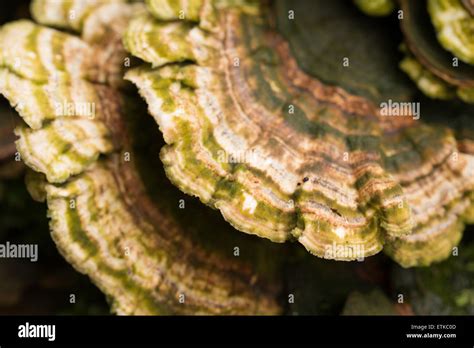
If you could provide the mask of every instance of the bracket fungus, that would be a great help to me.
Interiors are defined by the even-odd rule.
[[[401,26],[409,49],[405,51],[407,56],[401,63],[401,67],[417,84],[426,95],[436,99],[452,99],[457,97],[467,103],[474,103],[474,66],[470,55],[474,56],[472,37],[474,30],[474,19],[460,1],[429,0],[427,4],[403,1],[400,3],[406,14]],[[432,19],[430,24],[425,22],[428,18]],[[415,72],[417,70],[424,71],[420,74]],[[435,26],[433,30],[431,22]]]
[[[140,115],[146,115],[122,78],[126,55],[121,42],[122,31],[131,17],[143,12],[143,5],[116,1],[35,0],[32,5],[32,13],[38,23],[22,20],[7,24],[0,30],[0,91],[16,109],[25,121],[15,130],[18,137],[17,146],[24,162],[32,169],[27,176],[27,184],[33,197],[47,202],[52,236],[64,257],[76,268],[87,275],[110,299],[113,311],[122,314],[273,314],[281,311],[276,301],[278,286],[270,281],[271,271],[257,272],[264,265],[256,259],[232,257],[232,235],[224,228],[220,231],[223,241],[215,242],[198,227],[192,227],[197,221],[182,219],[171,205],[179,200],[169,194],[169,188],[155,179],[151,189],[156,191],[154,197],[177,200],[154,204],[145,172],[140,170],[141,163],[154,161],[146,158],[143,140],[147,138]],[[240,238],[239,245],[247,245],[250,253],[262,255],[254,250],[259,247]],[[61,31],[44,25],[66,29]]]
[[[474,152],[469,135],[441,125],[423,123],[412,110],[401,109],[391,118],[379,104],[392,96],[406,100],[410,98],[397,79],[380,79],[379,73],[359,72],[359,78],[350,80],[341,72],[339,81],[317,76],[313,58],[323,42],[306,42],[314,32],[300,26],[314,22],[315,11],[301,11],[301,6],[318,6],[318,2],[280,0],[273,3],[248,0],[148,0],[144,3],[118,0],[34,0],[31,7],[35,22],[21,19],[0,28],[0,90],[24,120],[16,129],[18,150],[29,169],[26,182],[34,199],[47,201],[52,236],[65,258],[80,271],[87,274],[110,299],[115,312],[125,314],[281,314],[284,305],[278,301],[283,281],[279,266],[286,254],[274,244],[236,232],[232,228],[277,242],[297,241],[317,257],[344,261],[359,260],[384,251],[403,267],[422,266],[447,258],[460,240],[465,222],[473,222]],[[168,179],[183,192],[220,211],[227,222],[208,223],[201,217],[214,212],[200,204],[185,215],[176,207],[180,195],[162,174],[163,167]],[[368,13],[383,15],[393,6],[391,1],[378,2],[384,9],[366,9]],[[247,249],[246,257],[233,257],[231,250],[238,243]],[[290,9],[309,17],[294,26]],[[331,15],[330,5],[316,15]],[[155,131],[159,127],[165,142]],[[365,1],[356,2],[362,9]]]
[[[368,15],[375,16],[385,16],[390,14],[395,8],[395,4],[394,0],[354,0],[355,5],[363,12]]]
[[[468,8],[473,6],[467,1],[464,2],[456,0],[428,0],[428,10],[433,24],[436,30],[438,40],[444,48],[451,52],[454,56],[458,57],[463,61],[469,64],[474,64],[474,15]]]
[[[376,254],[384,248],[396,261],[405,266],[425,265],[446,258],[461,238],[465,211],[471,206],[474,158],[457,150],[456,140],[450,130],[417,122],[408,113],[399,117],[386,117],[372,100],[348,92],[339,87],[326,85],[300,68],[287,41],[279,35],[268,13],[273,10],[255,1],[190,1],[181,11],[160,16],[159,8],[168,8],[165,1],[149,0],[150,12],[132,20],[124,36],[125,49],[149,64],[129,70],[124,77],[137,85],[167,142],[160,153],[169,179],[185,192],[198,197],[205,203],[220,210],[225,219],[239,230],[278,242],[297,240],[316,256],[340,260],[351,260]],[[328,245],[337,245],[362,251],[351,253],[328,253]]]
[[[433,99],[449,100],[458,98],[467,103],[474,103],[474,16],[472,10],[472,2],[460,0],[437,0],[417,1],[401,0],[398,16],[404,37],[404,43],[401,48],[405,55],[400,63],[400,67],[415,83],[424,94]],[[367,14],[374,15],[361,4],[359,7]]]

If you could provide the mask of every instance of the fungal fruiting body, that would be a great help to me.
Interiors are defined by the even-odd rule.
[[[474,103],[474,8],[471,1],[465,0],[439,0],[417,1],[401,0],[397,15],[404,37],[404,43],[400,46],[405,56],[400,63],[400,67],[425,95],[433,99],[447,100],[459,99],[467,103]],[[367,14],[374,15],[363,4],[358,6]]]
[[[301,66],[300,38],[280,20],[291,20],[287,6],[301,6],[302,1],[280,1],[273,7],[261,2],[240,0],[193,1],[149,0],[144,4],[121,1],[35,0],[31,9],[36,22],[22,20],[5,25],[0,31],[0,91],[18,111],[24,122],[16,128],[18,151],[28,168],[27,185],[34,199],[47,201],[52,235],[63,256],[80,271],[87,274],[110,299],[114,312],[125,314],[274,314],[283,312],[277,297],[284,281],[279,266],[286,254],[274,245],[235,231],[230,227],[277,242],[297,241],[317,257],[346,261],[359,260],[384,250],[404,267],[427,265],[448,257],[461,238],[464,224],[473,220],[474,155],[471,132],[426,124],[409,109],[381,109],[379,89],[364,81],[353,81],[351,86],[324,83]],[[184,214],[176,207],[185,201],[160,175],[162,166],[171,182],[184,192],[219,210],[229,223],[207,223],[205,216],[211,212],[204,205]],[[148,116],[129,81],[136,85],[154,119]],[[157,161],[161,138],[152,131],[157,122],[165,141]],[[236,257],[235,246],[245,246],[245,256]],[[357,84],[364,85],[366,93],[357,93]]]
[[[180,10],[161,15],[160,9],[172,8],[170,1],[151,1],[147,2],[150,11],[132,20],[124,36],[125,48],[147,63],[128,71],[124,77],[137,85],[167,142],[160,153],[169,179],[183,191],[220,210],[225,219],[239,230],[275,241],[298,240],[310,252],[320,257],[342,260],[353,260],[376,254],[384,248],[393,259],[404,266],[426,265],[447,257],[460,240],[467,212],[472,204],[474,157],[458,150],[455,137],[449,129],[425,125],[409,113],[391,117],[382,116],[380,107],[370,100],[347,92],[336,86],[328,86],[301,70],[288,44],[276,31],[267,15],[270,9],[254,1],[189,1]],[[343,252],[332,252],[339,247]]]
[[[32,169],[27,177],[27,184],[33,197],[47,202],[52,236],[64,257],[81,272],[86,274],[109,298],[114,312],[121,314],[273,314],[281,312],[275,298],[279,286],[269,280],[270,270],[258,272],[263,266],[249,257],[232,257],[232,231],[221,228],[219,240],[200,231],[204,229],[193,218],[181,219],[177,210],[178,199],[163,180],[146,181],[146,172],[139,169],[144,162],[152,163],[145,153],[149,144],[143,142],[149,135],[141,122],[145,113],[122,77],[128,59],[122,45],[122,33],[130,18],[144,12],[143,4],[129,4],[123,1],[37,0],[32,3],[32,13],[38,23],[22,20],[7,24],[0,31],[0,91],[16,109],[24,121],[15,131],[18,136],[17,147],[24,162]],[[265,255],[249,246],[248,254]],[[45,25],[63,28],[68,32],[50,28]],[[239,240],[238,245],[249,245],[248,241]]]
[[[437,33],[437,37],[442,46],[456,57],[469,64],[474,64],[474,18],[472,13],[465,7],[465,3],[459,0],[428,0],[427,5],[431,20]]]
[[[386,16],[393,12],[395,8],[395,2],[392,0],[354,0],[355,5],[362,11],[368,15],[375,16]]]

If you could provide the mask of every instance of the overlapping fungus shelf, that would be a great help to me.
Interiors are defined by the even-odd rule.
[[[47,201],[52,234],[60,251],[73,266],[90,277],[111,300],[114,312],[125,314],[275,314],[283,310],[278,298],[285,277],[280,267],[287,254],[275,244],[234,231],[232,227],[277,242],[298,241],[311,253],[322,258],[349,261],[371,256],[383,250],[404,267],[427,265],[448,257],[460,240],[465,223],[473,221],[474,162],[471,130],[461,126],[454,129],[425,123],[406,110],[394,117],[383,114],[379,102],[405,94],[389,78],[381,79],[376,71],[347,80],[342,72],[333,80],[315,77],[318,66],[305,50],[306,28],[289,28],[295,14],[314,11],[309,1],[277,1],[275,6],[265,2],[238,0],[148,0],[145,5],[123,1],[35,0],[31,9],[36,22],[22,20],[8,24],[0,29],[0,91],[18,111],[24,121],[16,130],[18,152],[31,169],[26,180],[33,198]],[[163,166],[167,176],[180,190],[219,210],[230,224],[213,215],[212,210],[175,190],[161,174]],[[137,86],[164,137],[155,132],[156,125],[125,76]],[[192,204],[192,209],[181,210],[177,205]],[[236,258],[235,248],[246,251]]]
[[[404,266],[426,265],[447,257],[461,237],[467,210],[472,204],[474,157],[458,150],[455,137],[450,129],[429,126],[407,114],[396,117],[383,116],[380,107],[370,99],[348,93],[341,88],[324,84],[300,69],[289,45],[276,31],[271,8],[254,1],[190,1],[174,6],[172,1],[148,0],[149,13],[133,18],[124,36],[125,48],[147,63],[126,72],[126,78],[137,85],[167,142],[160,153],[168,178],[183,191],[220,210],[225,219],[239,230],[278,242],[297,240],[311,253],[320,257],[342,260],[351,260],[376,254],[384,248],[392,258]],[[291,11],[281,17],[291,20]]]
[[[35,171],[29,173],[27,182],[31,193],[37,199],[47,201],[52,235],[61,253],[78,270],[89,275],[94,283],[109,297],[114,312],[125,314],[272,314],[281,311],[276,299],[277,285],[269,281],[271,270],[257,271],[263,267],[249,258],[235,258],[232,254],[233,245],[247,246],[248,254],[263,255],[237,233],[238,243],[229,230],[220,227],[220,244],[202,230],[214,231],[215,226],[198,226],[197,220],[181,218],[177,212],[178,199],[164,180],[152,181],[153,199],[149,192],[145,171],[140,170],[142,163],[153,163],[152,155],[146,152],[150,132],[139,123],[150,118],[140,108],[141,100],[130,95],[121,75],[128,59],[121,43],[121,35],[131,17],[144,12],[143,4],[128,4],[122,1],[38,0],[32,3],[33,15],[38,23],[22,20],[5,25],[0,32],[0,91],[18,111],[25,122],[15,130],[18,136],[17,147],[24,162]],[[63,28],[67,31],[49,28],[45,25]]]
[[[400,66],[417,85],[422,92],[431,98],[445,100],[458,98],[467,103],[474,103],[474,39],[474,18],[470,10],[473,4],[468,1],[454,0],[439,0],[417,1],[401,0],[400,5],[399,17],[406,44],[402,46],[406,57],[401,61]]]

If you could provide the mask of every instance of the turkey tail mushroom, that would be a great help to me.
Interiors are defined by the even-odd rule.
[[[33,197],[47,202],[52,236],[64,257],[79,271],[86,274],[109,298],[114,312],[121,314],[275,314],[282,311],[276,300],[279,287],[278,282],[271,280],[271,270],[264,267],[257,257],[234,257],[230,245],[237,242],[248,247],[246,254],[258,254],[254,241],[244,240],[230,229],[221,230],[219,238],[228,241],[226,247],[219,249],[209,236],[200,234],[197,220],[181,218],[177,212],[177,198],[167,201],[170,189],[164,180],[154,190],[159,193],[151,197],[139,163],[153,161],[140,158],[143,147],[137,149],[136,144],[146,138],[147,130],[136,126],[147,112],[140,108],[141,100],[133,96],[123,77],[127,56],[121,41],[122,33],[130,19],[144,12],[143,4],[129,4],[123,1],[37,0],[32,3],[32,14],[41,25],[23,19],[6,25],[0,29],[0,91],[16,109],[25,121],[15,130],[18,137],[17,146],[24,162],[32,169],[28,176],[28,185]],[[44,25],[67,29],[62,31]]]
[[[181,11],[171,11],[169,1],[148,0],[149,13],[132,20],[124,36],[124,45],[133,55],[148,63],[127,72],[125,77],[137,85],[167,142],[160,153],[169,179],[183,191],[220,210],[225,219],[239,230],[278,242],[297,240],[312,254],[325,258],[349,261],[376,254],[384,248],[391,257],[404,267],[426,265],[448,257],[461,238],[463,227],[463,214],[472,204],[474,157],[458,152],[456,140],[449,129],[425,125],[409,112],[395,117],[386,117],[372,100],[323,83],[300,68],[289,44],[277,32],[267,14],[273,10],[255,1],[188,1]],[[281,7],[288,9],[302,5],[296,1]],[[308,8],[303,15],[315,12]],[[288,18],[286,10],[281,18]]]

